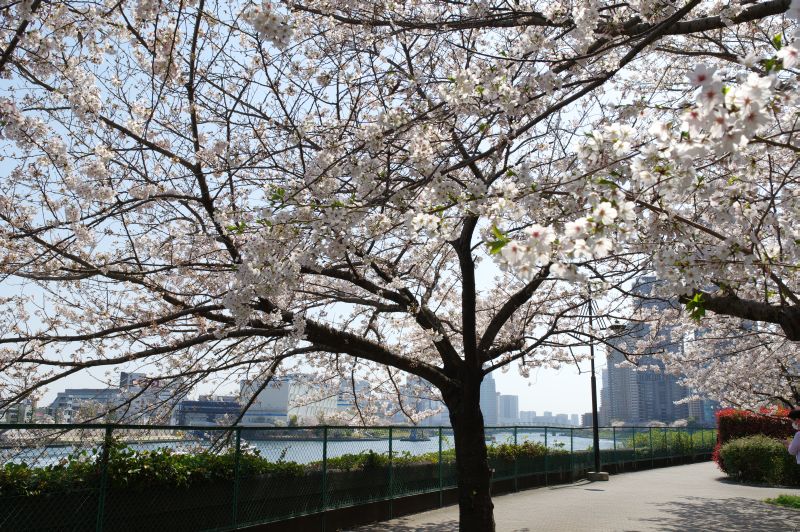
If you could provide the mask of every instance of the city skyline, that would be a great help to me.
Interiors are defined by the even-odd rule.
[[[500,393],[519,396],[519,410],[549,411],[564,413],[583,413],[591,410],[591,403],[588,362],[585,361],[580,376],[574,365],[564,366],[560,369],[540,368],[531,370],[529,378],[523,377],[513,370],[506,372],[496,371],[492,373]],[[109,375],[108,379],[85,372],[61,380],[49,387],[38,403],[41,405],[50,404],[59,392],[69,388],[100,388],[116,385],[119,373]],[[215,394],[222,395],[238,393],[239,381],[232,381],[222,385],[216,384],[202,384],[193,389],[189,396],[195,398],[200,395]],[[601,369],[605,367],[605,353],[601,351],[596,354],[597,376],[599,381]],[[133,368],[130,372],[147,372],[147,368]]]
[[[549,395],[549,402],[535,401],[530,392],[527,396],[514,392],[521,389],[523,393],[532,391],[534,386],[527,387],[525,378],[514,379],[514,375],[495,372],[487,382],[492,382],[496,396],[494,402],[497,416],[485,413],[486,425],[511,424],[515,422],[527,423],[536,422],[530,415],[538,416],[538,422],[554,422],[557,415],[560,419],[559,423],[570,423],[575,424],[574,420],[588,409],[581,409],[580,401],[572,401],[573,408],[558,408],[558,403],[568,407],[568,402],[558,400],[563,398],[565,388],[557,383],[553,375],[549,375],[549,387],[558,386],[559,394]],[[128,375],[141,378],[146,375],[141,371],[136,373],[122,372],[114,375],[110,383],[93,379],[83,385],[62,381],[63,389],[51,388],[35,406],[39,407],[50,408],[65,391],[77,391],[82,389],[87,392],[93,390],[112,389],[122,384]],[[506,398],[506,403],[512,398],[517,413],[516,418],[501,414],[500,397]],[[184,399],[195,400],[211,393],[205,386],[196,386]],[[216,387],[212,393],[217,396],[231,394],[238,397],[240,391],[236,388],[228,393],[225,388]],[[576,371],[575,376],[584,379],[588,385],[588,373],[578,376]],[[546,386],[540,383],[540,391],[547,395]],[[584,403],[589,404],[589,398],[586,396]],[[589,389],[587,385],[585,391],[588,396]]]

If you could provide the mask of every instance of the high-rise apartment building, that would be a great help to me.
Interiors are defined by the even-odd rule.
[[[611,346],[607,354],[607,368],[602,371],[601,405],[599,414],[600,424],[606,426],[616,421],[620,421],[630,424],[642,424],[652,421],[670,423],[679,419],[691,418],[703,425],[714,424],[714,411],[720,406],[712,401],[701,399],[675,404],[691,395],[691,391],[678,384],[680,377],[664,371],[664,364],[660,359],[649,355],[657,352],[680,353],[684,350],[684,339],[670,326],[663,327],[654,335],[650,325],[645,323],[626,326],[624,335],[608,339],[607,343]],[[642,308],[659,311],[667,309],[672,303],[666,300],[650,297],[656,280],[651,277],[640,278],[633,291],[643,298],[637,303]],[[650,336],[656,336],[644,351],[637,347],[637,341]],[[632,360],[639,368],[626,364],[624,352],[636,354]],[[639,370],[643,367],[652,367],[644,372]]]
[[[649,355],[658,352],[682,352],[684,339],[672,336],[672,327],[665,327],[658,331],[654,341],[642,352],[636,346],[636,342],[652,334],[651,325],[644,323],[626,326],[625,334],[608,340],[611,347],[607,354],[607,369],[602,373],[603,389],[601,396],[600,422],[605,425],[617,421],[633,424],[657,421],[669,423],[689,416],[688,405],[675,403],[687,397],[689,391],[678,384],[679,377],[663,371],[664,365],[661,360]],[[651,294],[653,285],[656,281],[652,278],[641,278],[633,291],[645,298]],[[668,308],[671,302],[660,299],[644,299],[637,303],[643,308],[661,310]],[[635,352],[637,357],[632,361],[640,367],[627,366],[624,352]],[[648,366],[653,368],[642,372],[639,368]]]
[[[516,395],[507,395],[501,394],[499,397],[499,417],[498,421],[502,424],[513,424],[519,422],[519,397]]]

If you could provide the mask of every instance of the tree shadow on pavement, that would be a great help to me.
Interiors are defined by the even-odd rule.
[[[459,530],[459,524],[457,520],[451,520],[440,523],[435,523],[411,524],[408,520],[400,518],[395,520],[390,523],[376,523],[372,525],[363,526],[353,530],[350,532],[455,532]],[[530,532],[531,528],[524,528],[514,529],[514,532]]]
[[[412,523],[406,519],[400,518],[388,523],[377,523],[360,527],[353,530],[353,532],[412,532],[416,531],[423,532],[454,532],[459,530],[458,520],[449,520],[445,522],[437,523]]]
[[[662,512],[669,515],[653,518],[641,518],[639,522],[648,522],[653,529],[669,532],[704,531],[733,531],[784,532],[798,530],[797,525],[799,514],[794,510],[774,506],[748,498],[711,499],[702,497],[687,497],[680,500],[654,505]]]

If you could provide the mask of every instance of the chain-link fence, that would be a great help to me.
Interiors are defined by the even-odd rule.
[[[330,510],[438,491],[441,504],[443,491],[456,487],[457,477],[453,430],[449,427],[202,427],[95,425],[0,425],[0,530],[26,531],[227,530]],[[513,487],[533,485],[532,478],[541,478],[545,483],[573,478],[594,467],[592,429],[519,426],[486,428],[487,449],[494,482],[513,482]],[[709,429],[613,427],[599,429],[602,466],[621,466],[638,461],[660,466],[675,458],[708,459],[716,441],[716,431]]]

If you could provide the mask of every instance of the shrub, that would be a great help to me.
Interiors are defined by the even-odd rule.
[[[771,409],[762,409],[758,413],[744,410],[730,409],[722,409],[716,413],[718,432],[718,443],[723,444],[730,440],[756,434],[760,434],[780,439],[792,436],[794,432],[791,425],[791,421],[786,417],[788,410],[779,408]]]
[[[759,482],[774,484],[787,484],[793,480],[793,470],[798,467],[793,456],[789,455],[781,441],[762,435],[753,435],[728,441],[721,446],[719,453],[725,466],[725,472],[730,476],[742,481]]]
[[[790,421],[786,416],[789,410],[778,408],[762,408],[758,413],[730,408],[721,410],[716,413],[718,432],[717,446],[712,457],[722,471],[727,471],[720,456],[720,447],[730,440],[759,434],[782,440],[794,434]]]

